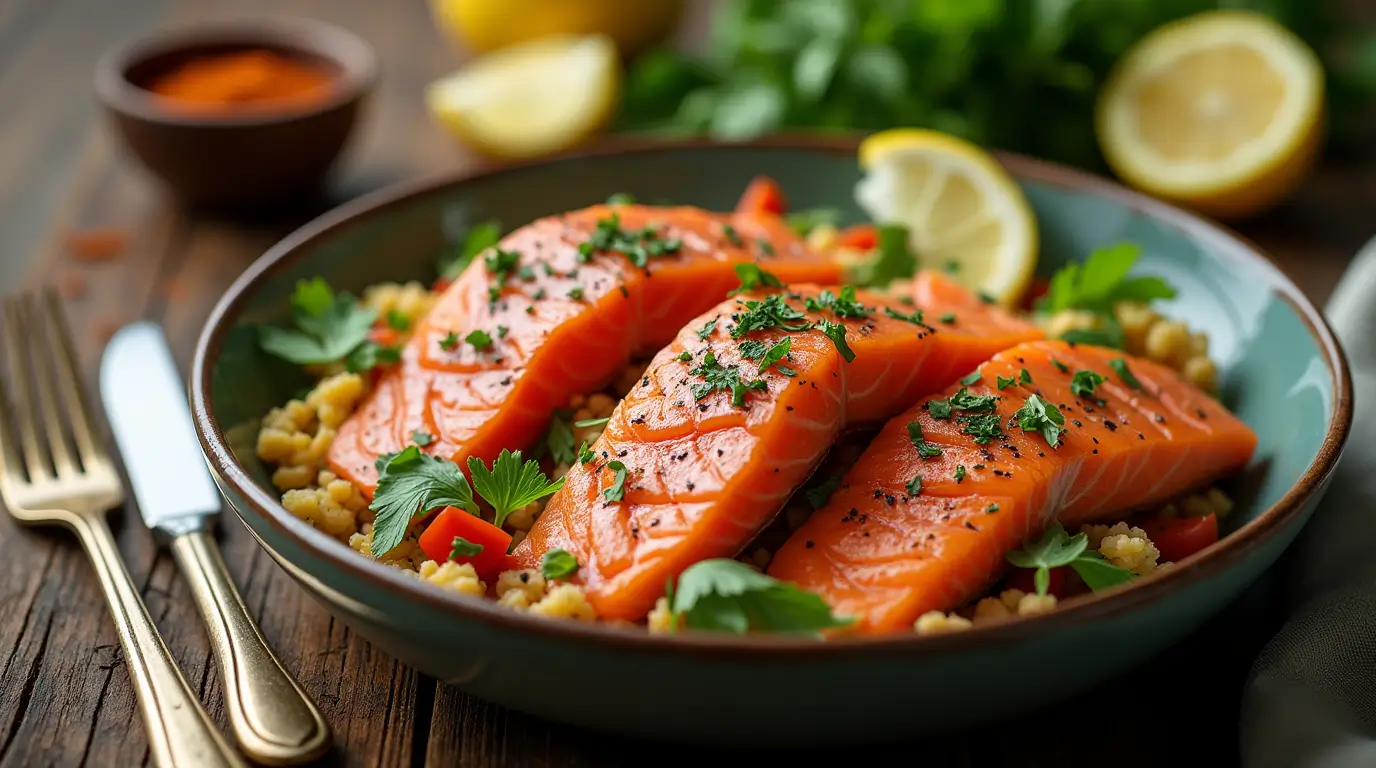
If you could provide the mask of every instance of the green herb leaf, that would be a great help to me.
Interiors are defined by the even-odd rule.
[[[920,326],[925,326],[923,319],[923,311],[919,309],[909,314],[905,314],[897,311],[889,307],[885,307],[884,311],[887,316],[894,319],[911,323]]]
[[[884,224],[877,228],[877,245],[874,258],[859,264],[853,269],[851,282],[863,287],[886,286],[894,280],[910,278],[916,273],[918,265],[917,258],[909,249],[909,230],[905,226],[894,224]]]
[[[1015,384],[1017,380],[1013,377],[996,376],[996,386],[998,390],[1003,390]]]
[[[1109,365],[1124,383],[1133,389],[1140,390],[1144,389],[1141,383],[1129,369],[1126,360],[1122,358],[1116,358],[1109,361]]]
[[[873,309],[866,307],[858,301],[855,287],[850,285],[841,286],[839,296],[834,294],[828,289],[822,290],[815,299],[811,296],[804,299],[805,308],[809,311],[817,312],[829,310],[839,318],[863,318],[868,317],[874,313]]]
[[[484,551],[484,545],[473,543],[462,537],[455,536],[453,540],[449,560],[458,561],[462,558],[469,558],[474,557],[480,554]]]
[[[778,328],[790,332],[804,331],[812,327],[803,312],[788,304],[783,293],[773,293],[761,300],[748,300],[744,302],[744,309],[735,315],[735,323],[731,330],[731,338],[736,339],[742,338],[752,331]]]
[[[450,331],[440,340],[439,345],[444,351],[451,351],[456,348],[460,340],[456,332]]]
[[[632,194],[623,192],[613,194],[606,199],[606,204],[614,206],[619,205],[630,205],[635,203],[636,199]]]
[[[838,351],[847,363],[852,362],[855,358],[855,354],[846,342],[846,329],[845,324],[823,320],[817,324],[817,328],[832,341]]]
[[[511,513],[539,499],[554,493],[565,484],[563,478],[551,482],[541,471],[537,460],[528,460],[523,463],[520,451],[513,452],[504,449],[494,461],[490,471],[477,456],[470,456],[467,462],[474,489],[494,508],[494,525],[500,528]]]
[[[1099,552],[1087,549],[1074,560],[1069,565],[1094,592],[1131,581],[1136,577],[1132,571],[1114,565],[1102,557]]]
[[[959,383],[966,386],[970,386],[980,382],[982,378],[982,374],[979,368],[978,368],[960,379],[959,378]]]
[[[764,256],[775,256],[775,249],[772,243],[763,238],[758,238],[756,241],[757,246]]]
[[[402,332],[410,331],[411,326],[411,322],[409,317],[396,309],[388,310],[386,317],[386,321],[389,328]]]
[[[392,365],[400,362],[401,356],[400,348],[395,346],[383,346],[369,340],[354,348],[345,359],[346,369],[353,373],[362,373],[370,370],[378,366]]]
[[[690,629],[721,631],[743,634],[747,632],[816,633],[825,629],[848,626],[852,621],[834,616],[822,597],[789,583],[776,580],[732,559],[708,559],[693,564],[680,575],[671,603],[672,612]]]
[[[598,418],[594,418],[581,420],[574,422],[573,426],[580,428],[599,426],[603,425],[609,422],[610,417],[602,417]]]
[[[606,466],[614,471],[614,482],[612,486],[602,492],[605,499],[610,502],[616,502],[624,500],[625,485],[627,474],[627,470],[624,464],[617,460],[609,461]]]
[[[734,270],[740,282],[739,286],[727,294],[728,298],[761,287],[784,288],[784,284],[776,276],[760,267],[756,262],[743,262],[735,265]]]
[[[962,464],[958,464],[953,476],[955,482],[958,484],[963,481],[967,475],[966,467]]]
[[[363,306],[347,293],[335,294],[322,278],[298,281],[291,299],[295,328],[287,329],[265,326],[258,327],[259,343],[264,351],[289,362],[301,365],[326,364],[342,360],[367,340],[377,314],[375,310]]]
[[[921,493],[922,487],[922,480],[920,475],[912,477],[905,486],[905,492],[911,497],[916,497]]]
[[[956,317],[954,313],[944,313],[938,320],[944,324],[955,324],[956,320]]]
[[[595,458],[595,454],[589,447],[586,442],[580,444],[577,457],[580,464],[587,464],[592,462]]]
[[[949,398],[950,405],[954,410],[967,411],[989,411],[995,408],[999,397],[995,395],[971,395],[966,388],[962,388]]]
[[[548,455],[555,465],[565,465],[572,464],[574,460],[573,433],[569,413],[565,411],[556,411],[552,416],[543,438],[539,445],[543,448],[543,453]],[[535,458],[540,458],[541,454],[537,452]]]
[[[487,220],[471,227],[460,241],[457,247],[449,256],[442,258],[438,267],[438,274],[442,277],[452,279],[457,277],[479,253],[494,246],[499,242],[501,234],[501,224],[496,220]]]
[[[839,486],[841,478],[837,476],[833,476],[804,489],[804,495],[810,507],[815,510],[823,508],[827,503],[830,497]]]
[[[481,350],[491,348],[494,342],[491,336],[481,329],[475,329],[465,336],[464,340],[476,349]]]
[[[385,455],[378,458],[379,478],[370,508],[374,512],[372,554],[379,558],[401,543],[413,518],[438,507],[455,506],[478,516],[479,509],[473,498],[469,483],[457,465],[449,461],[422,453],[414,444],[398,453]]]
[[[427,446],[433,442],[435,437],[421,430],[416,430],[411,433],[411,439],[414,444],[421,447]]]
[[[691,353],[686,350],[675,357],[675,359],[685,362],[691,361],[692,357]]]
[[[740,247],[744,245],[744,242],[733,226],[729,224],[722,224],[722,233],[733,245]]]
[[[579,565],[574,556],[562,549],[551,549],[543,554],[540,560],[540,569],[544,578],[552,580],[559,579],[565,579],[572,575],[579,569]]]
[[[839,223],[841,216],[838,210],[831,208],[813,208],[788,213],[785,218],[788,225],[796,234],[804,237],[820,226],[835,226]]]
[[[984,415],[968,416],[962,417],[964,424],[962,432],[973,437],[976,443],[985,445],[1004,436],[1000,421],[1000,417],[996,414],[982,414]]]
[[[576,300],[582,300],[584,297],[584,288],[580,286],[576,286],[567,292],[567,297]]]
[[[1086,550],[1088,543],[1087,535],[1081,532],[1072,537],[1068,535],[1060,523],[1053,523],[1037,541],[1025,543],[1022,549],[1011,552],[1006,556],[1007,561],[1015,567],[1035,569],[1034,582],[1038,595],[1045,595],[1049,587],[1050,569],[1070,564]]]
[[[718,318],[714,318],[705,324],[695,333],[700,340],[705,340],[711,336],[715,330]]]
[[[769,366],[774,364],[785,358],[791,350],[791,337],[786,337],[772,346],[771,346],[760,361],[757,372],[763,373]],[[786,375],[793,375],[784,368],[780,368],[780,372]]]
[[[927,409],[930,415],[935,419],[949,419],[952,414],[952,407],[949,400],[941,399],[928,400]]]
[[[1065,418],[1058,408],[1045,400],[1039,395],[1034,394],[1029,396],[1022,407],[1013,415],[1023,432],[1040,432],[1050,447],[1057,448],[1064,430]]]
[[[1065,364],[1053,357],[1049,359],[1053,364],[1056,367],[1063,373],[1068,373],[1070,370]]]
[[[1070,385],[1070,392],[1077,397],[1092,398],[1098,385],[1106,381],[1103,376],[1091,370],[1077,370],[1073,375]]]
[[[1070,329],[1062,333],[1059,338],[1069,343],[1120,349],[1124,347],[1126,342],[1125,337],[1120,325],[1115,321],[1106,320],[1103,328],[1077,329]]]
[[[716,390],[730,391],[732,398],[732,404],[736,407],[743,407],[746,392],[752,390],[767,390],[767,383],[762,380],[742,380],[740,368],[723,366],[718,362],[713,351],[708,350],[700,364],[690,371],[690,375],[703,376],[705,383],[693,385],[691,391],[695,400],[700,400]]]
[[[1029,385],[1034,382],[1030,373],[1026,368],[1021,368],[1019,374],[1019,382],[1024,385]]]
[[[910,440],[916,449],[920,458],[933,458],[942,454],[942,450],[939,446],[926,442],[921,426],[921,424],[915,420],[907,424],[907,429]]]

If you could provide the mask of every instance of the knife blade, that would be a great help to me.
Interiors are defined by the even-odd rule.
[[[142,518],[149,528],[172,537],[191,531],[204,530],[221,508],[220,495],[208,471],[192,424],[187,395],[164,334],[156,323],[141,322],[122,327],[106,345],[100,369],[100,395]]]

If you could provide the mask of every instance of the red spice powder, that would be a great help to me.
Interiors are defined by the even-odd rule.
[[[319,66],[266,50],[247,50],[192,59],[151,82],[146,89],[164,98],[170,107],[200,112],[224,112],[266,107],[281,108],[310,105],[322,100],[328,95],[333,80],[331,73]]]
[[[92,262],[100,262],[113,260],[119,256],[127,245],[128,235],[122,230],[110,227],[98,227],[71,232],[66,238],[65,247],[69,254],[79,261]]]

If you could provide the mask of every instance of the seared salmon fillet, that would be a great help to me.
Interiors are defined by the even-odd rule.
[[[1073,530],[1081,523],[1152,506],[1241,469],[1250,459],[1258,442],[1254,433],[1220,404],[1164,366],[1108,349],[1041,340],[1002,351],[941,395],[928,398],[890,421],[854,466],[829,501],[789,538],[773,559],[768,574],[820,594],[837,614],[855,617],[858,632],[906,631],[926,611],[954,609],[982,592],[1002,573],[1006,555],[1057,519]]]
[[[739,282],[734,266],[756,261],[785,281],[830,283],[840,279],[840,267],[809,250],[778,216],[717,214],[690,207],[598,206],[535,221],[503,238],[497,249],[477,258],[444,293],[403,350],[400,364],[383,375],[357,411],[342,425],[328,455],[332,470],[371,495],[378,476],[373,464],[379,455],[404,449],[417,431],[435,438],[424,450],[463,465],[470,455],[489,462],[504,448],[530,446],[540,437],[555,409],[566,405],[571,395],[601,390],[635,354],[649,354],[670,341],[685,322],[719,302]]]
[[[942,277],[923,277],[947,293],[948,303],[914,307],[877,294],[795,285],[789,291],[733,297],[690,323],[654,359],[640,382],[617,407],[586,460],[574,466],[514,555],[524,567],[535,567],[546,550],[564,549],[581,564],[575,577],[601,618],[633,620],[643,618],[679,572],[702,559],[734,556],[775,514],[811,473],[846,425],[885,419],[921,395],[936,390],[1000,349],[1041,335],[1036,328],[978,300]],[[958,314],[953,324],[927,319],[948,313],[948,305]]]

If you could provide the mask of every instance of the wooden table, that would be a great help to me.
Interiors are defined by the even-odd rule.
[[[0,282],[6,290],[58,280],[72,296],[68,306],[90,385],[103,340],[121,323],[145,317],[164,324],[184,371],[201,325],[218,294],[268,245],[310,215],[299,211],[275,223],[236,224],[182,212],[118,151],[98,120],[88,84],[96,56],[155,25],[204,17],[215,10],[210,0],[129,0],[100,4],[51,0],[0,1],[0,230],[7,239],[0,260]],[[483,703],[402,666],[332,619],[263,554],[236,519],[229,517],[221,541],[232,572],[268,639],[324,710],[335,731],[336,747],[326,763],[354,765],[614,765],[667,756],[722,763],[741,756],[649,745],[557,726]],[[59,532],[20,529],[0,514],[0,766],[134,766],[148,762],[147,748],[120,652],[92,571],[71,537]],[[976,730],[859,753],[867,764],[924,757],[930,765],[1091,765],[1112,752],[1120,765],[1154,765],[1180,756],[1236,762],[1236,698],[1246,667],[1276,618],[1264,610],[1268,594],[1264,583],[1199,635],[1143,668],[1068,703]],[[376,47],[384,66],[381,85],[337,187],[341,198],[393,181],[460,169],[469,161],[426,119],[420,95],[425,82],[454,67],[458,56],[439,39],[420,0],[410,2],[242,0],[234,8],[244,14],[304,14],[334,21],[361,33]],[[1371,218],[1362,201],[1376,200],[1376,163],[1346,161],[1327,165],[1291,205],[1245,228],[1315,300],[1327,297],[1350,256],[1372,232]],[[203,628],[170,557],[157,549],[143,525],[126,515],[116,526],[125,560],[168,644],[217,721],[225,722]],[[132,233],[130,247],[118,262],[79,264],[61,246],[65,233],[91,226],[114,226]],[[851,712],[862,704],[837,703]]]

